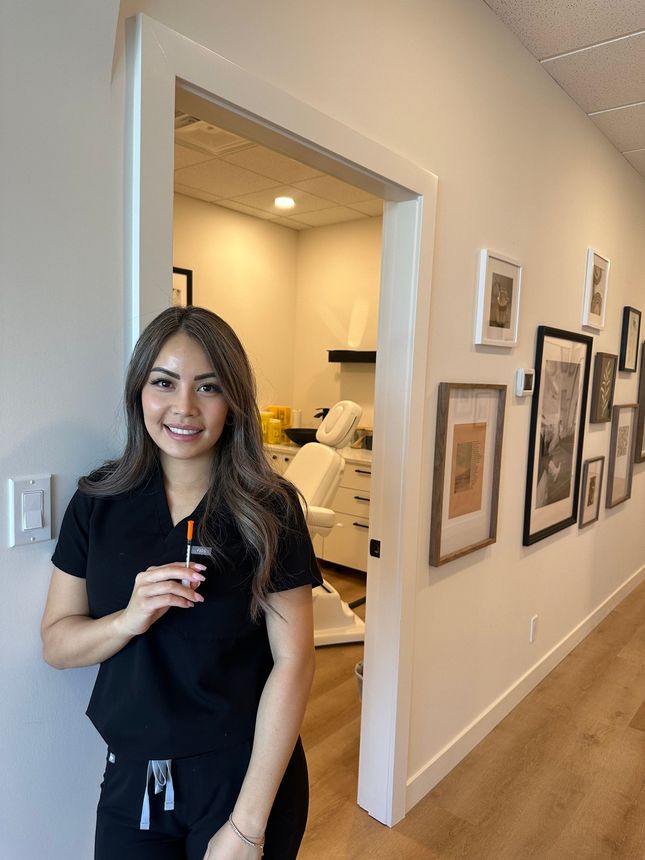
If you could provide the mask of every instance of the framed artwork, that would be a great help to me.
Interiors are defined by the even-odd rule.
[[[640,338],[641,312],[633,307],[625,306],[623,313],[619,369],[622,371],[635,372],[637,368],[638,354],[638,346]]]
[[[531,545],[577,522],[586,405],[591,361],[592,338],[587,335],[540,326],[537,331],[535,392],[532,403],[526,486],[523,542],[525,546]]]
[[[480,251],[475,334],[475,343],[485,345],[501,347],[514,347],[517,343],[522,267],[518,262],[486,249]]]
[[[618,356],[613,354],[598,352],[595,357],[590,410],[590,423],[599,423],[611,421],[618,360]]]
[[[645,461],[645,372],[643,363],[645,359],[645,342],[642,343],[641,350],[641,360],[638,398],[639,410],[637,422],[636,437],[634,456],[634,461],[640,463]]]
[[[608,468],[606,507],[611,508],[630,498],[632,480],[637,421],[639,409],[638,404],[626,404],[613,406],[611,435]]]
[[[496,538],[499,486],[506,394],[506,385],[470,383],[441,383],[439,387],[434,464],[430,548],[430,565],[439,566],[495,542]]]
[[[188,269],[173,267],[172,286],[172,306],[179,306],[184,307],[192,305],[192,289],[193,271]]]
[[[602,330],[605,326],[605,317],[608,289],[608,281],[610,261],[590,247],[587,252],[587,259],[583,310],[582,325],[597,330]]]
[[[583,467],[579,524],[580,529],[598,520],[599,515],[605,457],[599,456],[585,461]]]

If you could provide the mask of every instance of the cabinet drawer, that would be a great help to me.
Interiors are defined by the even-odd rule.
[[[341,487],[362,490],[369,492],[371,479],[371,464],[346,463],[344,471],[341,480]]]
[[[337,513],[336,518],[337,522],[330,534],[324,538],[324,558],[329,561],[363,571],[367,571],[368,545],[368,519]]]
[[[340,486],[337,491],[332,506],[335,511],[345,513],[356,517],[369,518],[369,506],[370,504],[369,491],[352,489]]]

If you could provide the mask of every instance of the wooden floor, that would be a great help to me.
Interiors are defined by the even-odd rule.
[[[326,647],[317,650],[318,671],[302,734],[310,767],[311,796],[310,821],[298,860],[377,860],[463,859],[468,860],[643,860],[645,856],[645,583],[606,618],[487,738],[394,828],[388,830],[355,805],[356,792],[360,707],[352,668],[363,653],[360,645]],[[335,580],[336,587],[350,600],[362,592],[361,580],[351,576]]]

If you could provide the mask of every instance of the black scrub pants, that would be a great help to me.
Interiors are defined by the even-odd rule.
[[[251,740],[232,749],[172,760],[172,774],[175,796],[174,811],[164,811],[164,793],[154,794],[153,780],[149,788],[150,804],[150,830],[140,830],[140,819],[148,762],[119,758],[111,763],[109,753],[98,806],[95,842],[95,860],[203,860],[209,840],[226,821],[234,806],[247,769],[251,751]],[[305,829],[308,811],[308,776],[304,751],[299,738],[278,791],[267,826],[265,837],[264,860],[295,860]]]

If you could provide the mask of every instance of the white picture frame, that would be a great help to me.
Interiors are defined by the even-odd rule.
[[[582,322],[584,327],[600,331],[605,328],[605,319],[608,291],[608,284],[610,260],[602,255],[592,248],[588,248],[587,255]]]
[[[475,344],[505,348],[514,348],[518,341],[518,331],[522,267],[519,262],[489,249],[480,250],[478,278],[477,301],[474,340]]]

